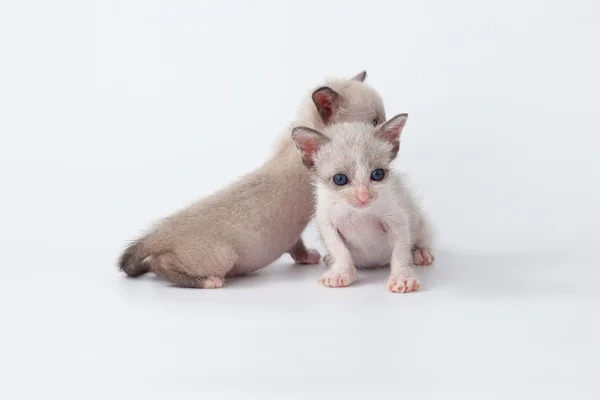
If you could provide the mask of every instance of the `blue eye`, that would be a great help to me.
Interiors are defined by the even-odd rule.
[[[373,171],[371,175],[371,179],[375,181],[380,181],[384,178],[385,174],[384,170],[382,169],[377,169]]]
[[[341,186],[345,185],[348,183],[348,179],[346,175],[341,174],[337,174],[333,176],[333,180],[336,185]]]

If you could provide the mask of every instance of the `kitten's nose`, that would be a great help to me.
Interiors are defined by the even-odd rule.
[[[365,186],[359,186],[356,191],[356,196],[359,201],[363,204],[364,204],[369,200],[370,196],[369,189]]]

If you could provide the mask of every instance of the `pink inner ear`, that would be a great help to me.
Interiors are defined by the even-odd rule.
[[[390,126],[384,126],[383,131],[384,132],[381,132],[383,138],[388,141],[394,143],[398,142],[400,140],[400,136],[402,131],[405,124],[404,122],[400,123],[394,124]]]
[[[315,96],[315,100],[320,106],[324,113],[325,113],[326,117],[330,117],[332,114],[332,106],[331,108],[332,99],[325,93],[316,93]]]
[[[312,158],[314,154],[318,151],[318,144],[316,141],[312,140],[307,140],[304,145],[304,151],[308,159],[309,158],[312,162]]]
[[[399,140],[399,133],[400,129],[399,128],[397,129],[393,129],[384,133],[386,134],[384,135],[385,139],[391,142],[395,142]]]

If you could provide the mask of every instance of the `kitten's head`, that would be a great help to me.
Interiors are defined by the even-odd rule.
[[[359,122],[370,123],[375,126],[386,120],[384,105],[381,98],[378,93],[364,82],[366,78],[366,70],[349,79],[336,79],[328,81],[325,86],[320,87],[313,92],[311,97],[314,104],[313,113],[316,107],[316,118],[325,126],[336,123],[345,122]]]
[[[363,208],[372,204],[392,189],[389,184],[388,173],[392,162],[396,157],[399,150],[401,133],[405,125],[408,115],[401,114],[376,127],[365,123],[342,123],[329,126],[322,133],[306,127],[295,127],[292,132],[293,139],[302,156],[303,162],[313,173],[317,181],[318,188],[327,192],[327,196],[331,203],[344,202],[356,208]]]

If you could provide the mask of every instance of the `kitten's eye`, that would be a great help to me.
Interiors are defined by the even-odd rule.
[[[380,181],[384,178],[385,174],[384,170],[382,169],[377,169],[373,171],[371,175],[371,179],[375,181]]]
[[[372,122],[373,126],[377,126],[379,123],[378,119],[374,119]]]
[[[337,174],[333,176],[333,180],[336,185],[341,186],[345,185],[348,183],[348,179],[346,175],[341,174]]]

